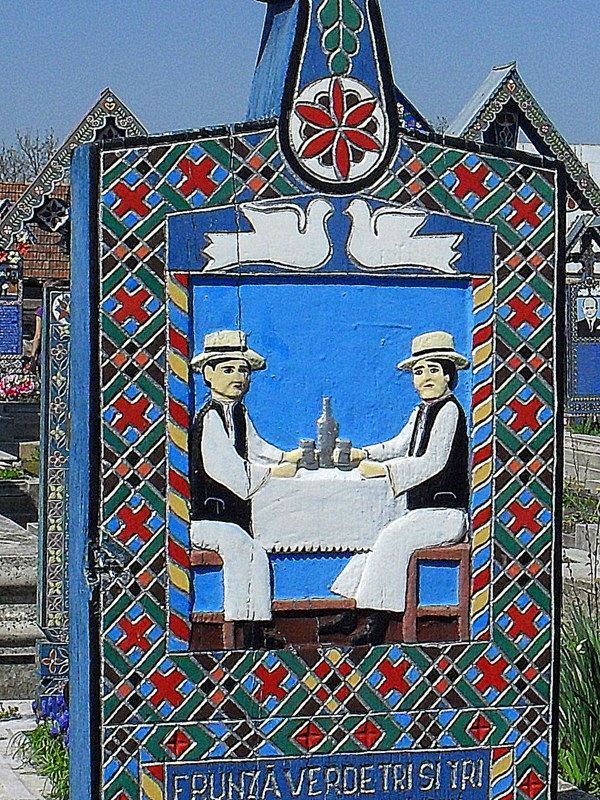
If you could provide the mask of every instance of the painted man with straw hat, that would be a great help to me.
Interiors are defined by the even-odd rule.
[[[413,382],[421,401],[400,433],[392,440],[352,451],[352,459],[358,462],[363,478],[386,478],[396,498],[404,494],[407,512],[382,529],[370,553],[356,555],[333,584],[332,591],[356,601],[356,608],[371,610],[366,625],[352,639],[353,644],[376,644],[384,641],[391,612],[403,612],[405,608],[406,582],[409,560],[414,551],[421,548],[457,543],[466,533],[469,496],[469,446],[465,414],[453,392],[458,380],[458,371],[469,367],[468,359],[456,352],[453,338],[449,333],[437,331],[424,334],[413,338],[411,356],[398,364],[398,369],[412,372]],[[356,612],[348,612],[320,628],[321,635],[340,632],[349,633],[356,627]]]
[[[204,340],[204,351],[191,360],[192,369],[201,373],[210,391],[210,397],[194,418],[189,439],[191,504],[191,541],[194,548],[217,551],[223,560],[224,596],[224,617],[226,621],[264,622],[271,619],[271,579],[267,553],[252,537],[252,498],[271,476],[293,477],[301,451],[285,453],[264,440],[257,433],[242,401],[250,386],[251,372],[266,369],[266,359],[248,347],[246,334],[241,331],[220,330],[207,335]],[[249,645],[260,646],[254,633]]]

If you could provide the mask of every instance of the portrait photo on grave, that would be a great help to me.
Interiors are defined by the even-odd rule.
[[[470,452],[472,297],[469,282],[429,279],[341,278],[329,283],[302,276],[282,281],[256,276],[242,282],[230,277],[203,276],[190,284],[192,350],[189,357],[190,393],[188,444],[190,512],[189,535],[192,584],[191,650],[283,648],[334,644],[359,646],[415,640],[418,620],[422,636],[438,642],[468,639]],[[434,288],[437,302],[428,302]]]
[[[575,331],[577,339],[585,339],[600,340],[600,319],[598,314],[599,308],[599,300],[600,292],[597,288],[591,287],[582,287],[577,292],[575,299],[576,306],[574,310],[575,326]]]

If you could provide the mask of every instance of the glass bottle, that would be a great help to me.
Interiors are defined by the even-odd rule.
[[[323,404],[322,413],[317,422],[317,440],[319,456],[319,467],[330,468],[334,467],[333,454],[339,432],[339,426],[333,416],[331,408],[331,397],[323,397]]]

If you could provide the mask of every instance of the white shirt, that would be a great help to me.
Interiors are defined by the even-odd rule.
[[[408,455],[411,441],[419,410],[419,405],[414,409],[407,423],[397,436],[386,442],[365,447],[369,459],[384,463],[389,481],[395,497],[437,475],[444,467],[449,457],[459,417],[459,411],[454,403],[447,402],[440,410],[434,422],[426,451],[420,456]],[[421,423],[416,442],[415,451],[417,450],[423,432],[425,415],[421,415]]]
[[[216,409],[210,409],[205,416],[202,433],[201,450],[204,469],[211,478],[227,488],[243,500],[249,499],[269,479],[271,466],[280,462],[283,458],[283,452],[261,438],[258,434],[244,408],[247,433],[248,453],[247,461],[235,449],[235,435],[233,421],[233,403],[220,403],[224,410],[226,422],[226,428]]]

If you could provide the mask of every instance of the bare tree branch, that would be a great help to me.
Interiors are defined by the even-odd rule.
[[[16,141],[12,144],[4,142],[0,144],[0,181],[10,183],[30,183],[59,147],[53,129],[44,131],[25,131],[17,130],[15,134]]]

